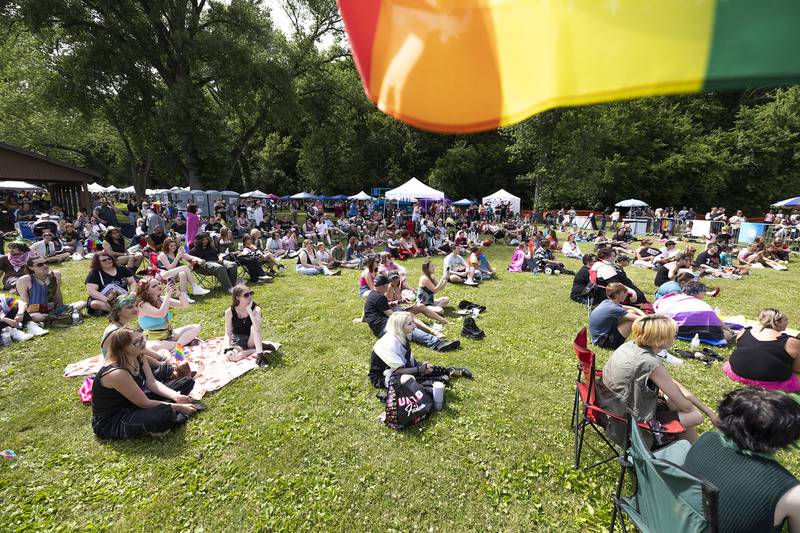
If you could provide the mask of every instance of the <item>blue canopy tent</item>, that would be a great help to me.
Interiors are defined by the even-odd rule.
[[[465,199],[462,199],[452,203],[453,206],[462,207],[468,207],[476,203],[469,199],[463,198]]]
[[[339,195],[332,196],[328,199],[337,201],[342,200],[347,200],[349,196],[341,194]]]
[[[788,199],[772,204],[772,207],[784,208],[788,208],[800,206],[800,197],[796,197]]]

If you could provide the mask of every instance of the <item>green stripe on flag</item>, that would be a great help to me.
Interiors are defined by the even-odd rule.
[[[705,83],[703,89],[707,91],[751,87],[786,85],[800,83],[800,0],[718,0],[717,4],[713,37]]]

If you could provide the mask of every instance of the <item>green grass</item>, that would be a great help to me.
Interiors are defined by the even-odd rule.
[[[572,434],[569,428],[575,374],[571,340],[586,319],[585,308],[567,299],[572,277],[501,273],[501,279],[475,288],[448,286],[445,292],[455,303],[464,297],[489,307],[478,323],[488,336],[482,341],[464,340],[460,351],[440,354],[415,345],[416,357],[440,364],[470,366],[476,380],[457,380],[446,392],[446,408],[419,427],[396,433],[375,421],[382,409],[365,377],[373,338],[366,327],[351,322],[361,311],[356,271],[345,271],[341,277],[299,277],[291,270],[270,284],[256,287],[257,300],[266,310],[265,338],[281,341],[283,357],[271,368],[255,370],[204,399],[210,409],[164,438],[101,443],[91,434],[90,408],[81,404],[76,393],[82,379],[61,377],[65,365],[96,353],[105,320],[92,318],[76,328],[53,331],[43,339],[17,344],[0,352],[0,449],[11,448],[20,456],[16,461],[0,460],[0,531],[31,529],[283,530],[414,531],[504,530],[581,531],[607,528],[616,468],[611,464],[588,472],[572,470]],[[788,272],[759,271],[740,282],[720,281],[723,290],[718,299],[723,312],[753,316],[765,305],[783,307],[796,327],[799,319],[795,301],[800,272],[796,265]],[[711,405],[733,386],[718,368],[689,363],[669,371]],[[175,324],[201,322],[204,338],[223,334],[222,312],[229,296],[218,291],[176,315]],[[86,261],[62,265],[68,301],[82,299]],[[502,272],[510,260],[511,247],[493,246],[487,252]],[[646,291],[652,293],[653,272],[631,267],[628,274]],[[599,457],[597,439],[589,434],[585,458]],[[416,282],[422,260],[406,262],[412,284]],[[800,472],[800,460],[788,455],[783,458],[794,472]],[[454,338],[460,329],[454,322],[447,333]],[[600,365],[609,355],[600,351]]]

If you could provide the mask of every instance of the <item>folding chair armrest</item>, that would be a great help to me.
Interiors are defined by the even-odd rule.
[[[652,428],[649,424],[645,423],[637,423],[637,426],[652,433],[664,434],[668,435],[672,435],[684,433],[686,429],[680,422],[676,421],[677,427],[670,429],[656,429]]]

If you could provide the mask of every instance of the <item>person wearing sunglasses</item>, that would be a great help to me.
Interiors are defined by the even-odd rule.
[[[61,281],[61,273],[57,271],[50,271],[47,261],[39,257],[31,257],[28,261],[28,268],[33,273],[21,277],[18,281],[16,288],[19,295],[18,311],[15,318],[20,323],[24,322],[26,313],[31,319],[27,324],[27,333],[37,336],[47,334],[47,330],[43,329],[38,323],[48,320],[48,315],[63,312],[66,307],[63,300]],[[83,300],[70,304],[73,310],[80,312],[87,305]]]
[[[92,388],[92,428],[97,437],[103,439],[115,439],[130,438],[144,435],[161,436],[194,414],[197,410],[188,394],[195,384],[191,378],[183,378],[167,384],[162,383],[155,379],[145,355],[146,339],[140,332],[123,328],[110,333],[107,342],[107,364],[100,369],[95,377]]]
[[[132,273],[126,266],[117,266],[115,258],[103,252],[99,252],[93,256],[90,266],[90,271],[85,280],[88,294],[88,312],[93,315],[103,315],[109,312],[114,299],[119,296],[134,292],[136,288],[136,283]]]
[[[171,308],[185,308],[190,305],[185,294],[178,291],[173,282],[165,287],[166,291],[162,293],[162,286],[158,279],[147,276],[140,280],[136,291],[138,312],[139,319],[138,324],[150,341],[159,341],[154,349],[163,349],[173,350],[177,344],[188,345],[196,339],[201,329],[200,324],[192,324],[176,328],[171,326],[172,313]]]
[[[233,288],[231,306],[225,310],[225,334],[224,343],[226,347],[227,357],[230,361],[239,361],[249,356],[254,355],[258,364],[264,366],[267,362],[263,352],[261,329],[263,323],[262,310],[253,300],[253,291],[244,285],[238,285]]]

